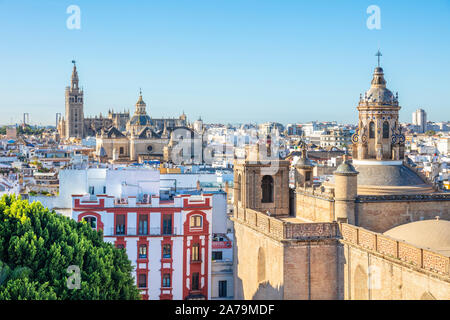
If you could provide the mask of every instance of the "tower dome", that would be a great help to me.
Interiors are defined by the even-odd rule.
[[[152,125],[151,124],[151,119],[147,113],[146,110],[146,104],[143,99],[141,91],[140,94],[135,106],[135,112],[131,119],[130,120],[128,129],[132,129],[132,131],[136,133],[141,131],[144,127]]]
[[[359,124],[354,135],[352,136],[353,148],[353,159],[358,160],[396,161],[400,164],[404,157],[405,137],[402,132],[402,129],[399,123],[399,111],[401,108],[398,101],[398,95],[394,95],[386,86],[386,81],[384,77],[384,70],[380,66],[380,62],[378,59],[378,65],[375,69],[373,75],[370,89],[365,94],[360,96],[360,100],[357,108],[359,112]],[[379,51],[377,54],[378,58],[382,55]]]
[[[361,101],[361,102],[369,104],[394,105],[398,105],[398,100],[394,95],[386,86],[386,81],[384,77],[384,70],[380,67],[376,67],[373,76],[371,83],[371,87],[365,94]]]

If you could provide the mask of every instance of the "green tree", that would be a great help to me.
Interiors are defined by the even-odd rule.
[[[0,299],[100,299],[104,300],[117,299],[141,299],[132,275],[133,268],[124,251],[116,248],[111,244],[103,241],[102,233],[94,230],[84,222],[80,223],[50,211],[39,203],[31,203],[18,197],[5,195],[0,200]],[[78,266],[80,273],[80,289],[68,289],[68,280],[71,275],[67,271],[68,266]]]

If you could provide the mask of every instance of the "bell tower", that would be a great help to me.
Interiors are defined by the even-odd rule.
[[[271,140],[268,136],[265,141],[260,141],[254,146],[245,150],[248,151],[246,159],[236,160],[234,167],[234,200],[235,212],[240,209],[252,209],[273,216],[278,216],[289,215],[289,172],[290,162],[286,160],[281,160],[273,150],[271,144]]]
[[[384,70],[380,66],[380,61],[381,53],[378,51],[378,65],[375,69],[370,89],[365,94],[360,96],[360,100],[357,108],[359,112],[359,123],[358,128],[352,138],[353,146],[353,159],[362,160],[376,160],[380,161],[397,160],[403,160],[404,156],[404,147],[405,137],[402,132],[399,122],[399,111],[401,108],[398,101],[398,94],[394,95],[386,86],[386,81],[384,77]]]
[[[79,80],[75,61],[73,59],[73,68],[70,85],[66,87],[65,92],[65,137],[68,138],[80,138],[80,139],[84,137],[84,117],[83,106],[84,102],[83,97],[83,91],[79,87]]]

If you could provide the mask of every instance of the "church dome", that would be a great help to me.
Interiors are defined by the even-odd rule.
[[[129,123],[132,126],[139,126],[139,127],[143,126],[147,126],[151,125],[151,119],[148,115],[146,111],[146,105],[144,101],[143,100],[142,93],[141,91],[138,100],[136,104],[135,112]]]
[[[143,100],[142,94],[140,94],[139,98],[136,104],[136,106],[146,106],[145,102]]]
[[[359,173],[358,178],[358,184],[366,186],[378,186],[382,187],[389,186],[416,186],[426,184],[419,175],[405,165],[375,165],[365,164],[361,165],[357,162],[354,166]]]
[[[398,226],[387,231],[383,234],[396,239],[402,240],[413,245],[424,248],[428,248],[443,255],[450,256],[450,221],[437,219],[427,220],[418,221]]]
[[[145,126],[151,125],[151,119],[146,113],[145,115],[139,114],[135,114],[130,120],[130,125]]]
[[[365,97],[366,101],[369,102],[387,104],[391,104],[395,102],[395,98],[393,94],[389,89],[385,88],[376,87],[372,87],[366,92]]]
[[[308,158],[300,157],[296,163],[295,162],[295,167],[300,168],[309,167],[313,167],[314,165]]]
[[[389,105],[398,104],[398,100],[396,96],[386,87],[386,81],[384,77],[384,70],[380,67],[376,67],[374,72],[373,77],[371,84],[371,88],[365,93],[364,97],[361,97],[361,102],[366,103],[373,103],[378,104]]]
[[[337,169],[334,173],[336,174],[347,175],[353,175],[358,174],[358,173],[351,163],[348,161],[344,161]]]

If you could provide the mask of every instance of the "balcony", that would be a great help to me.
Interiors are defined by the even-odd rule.
[[[106,236],[167,236],[178,235],[176,227],[171,230],[169,230],[158,228],[149,228],[148,232],[145,232],[145,230],[139,230],[139,228],[127,228],[123,225],[119,226],[116,226],[116,228],[110,228],[108,229],[109,233],[107,234],[105,233]]]

